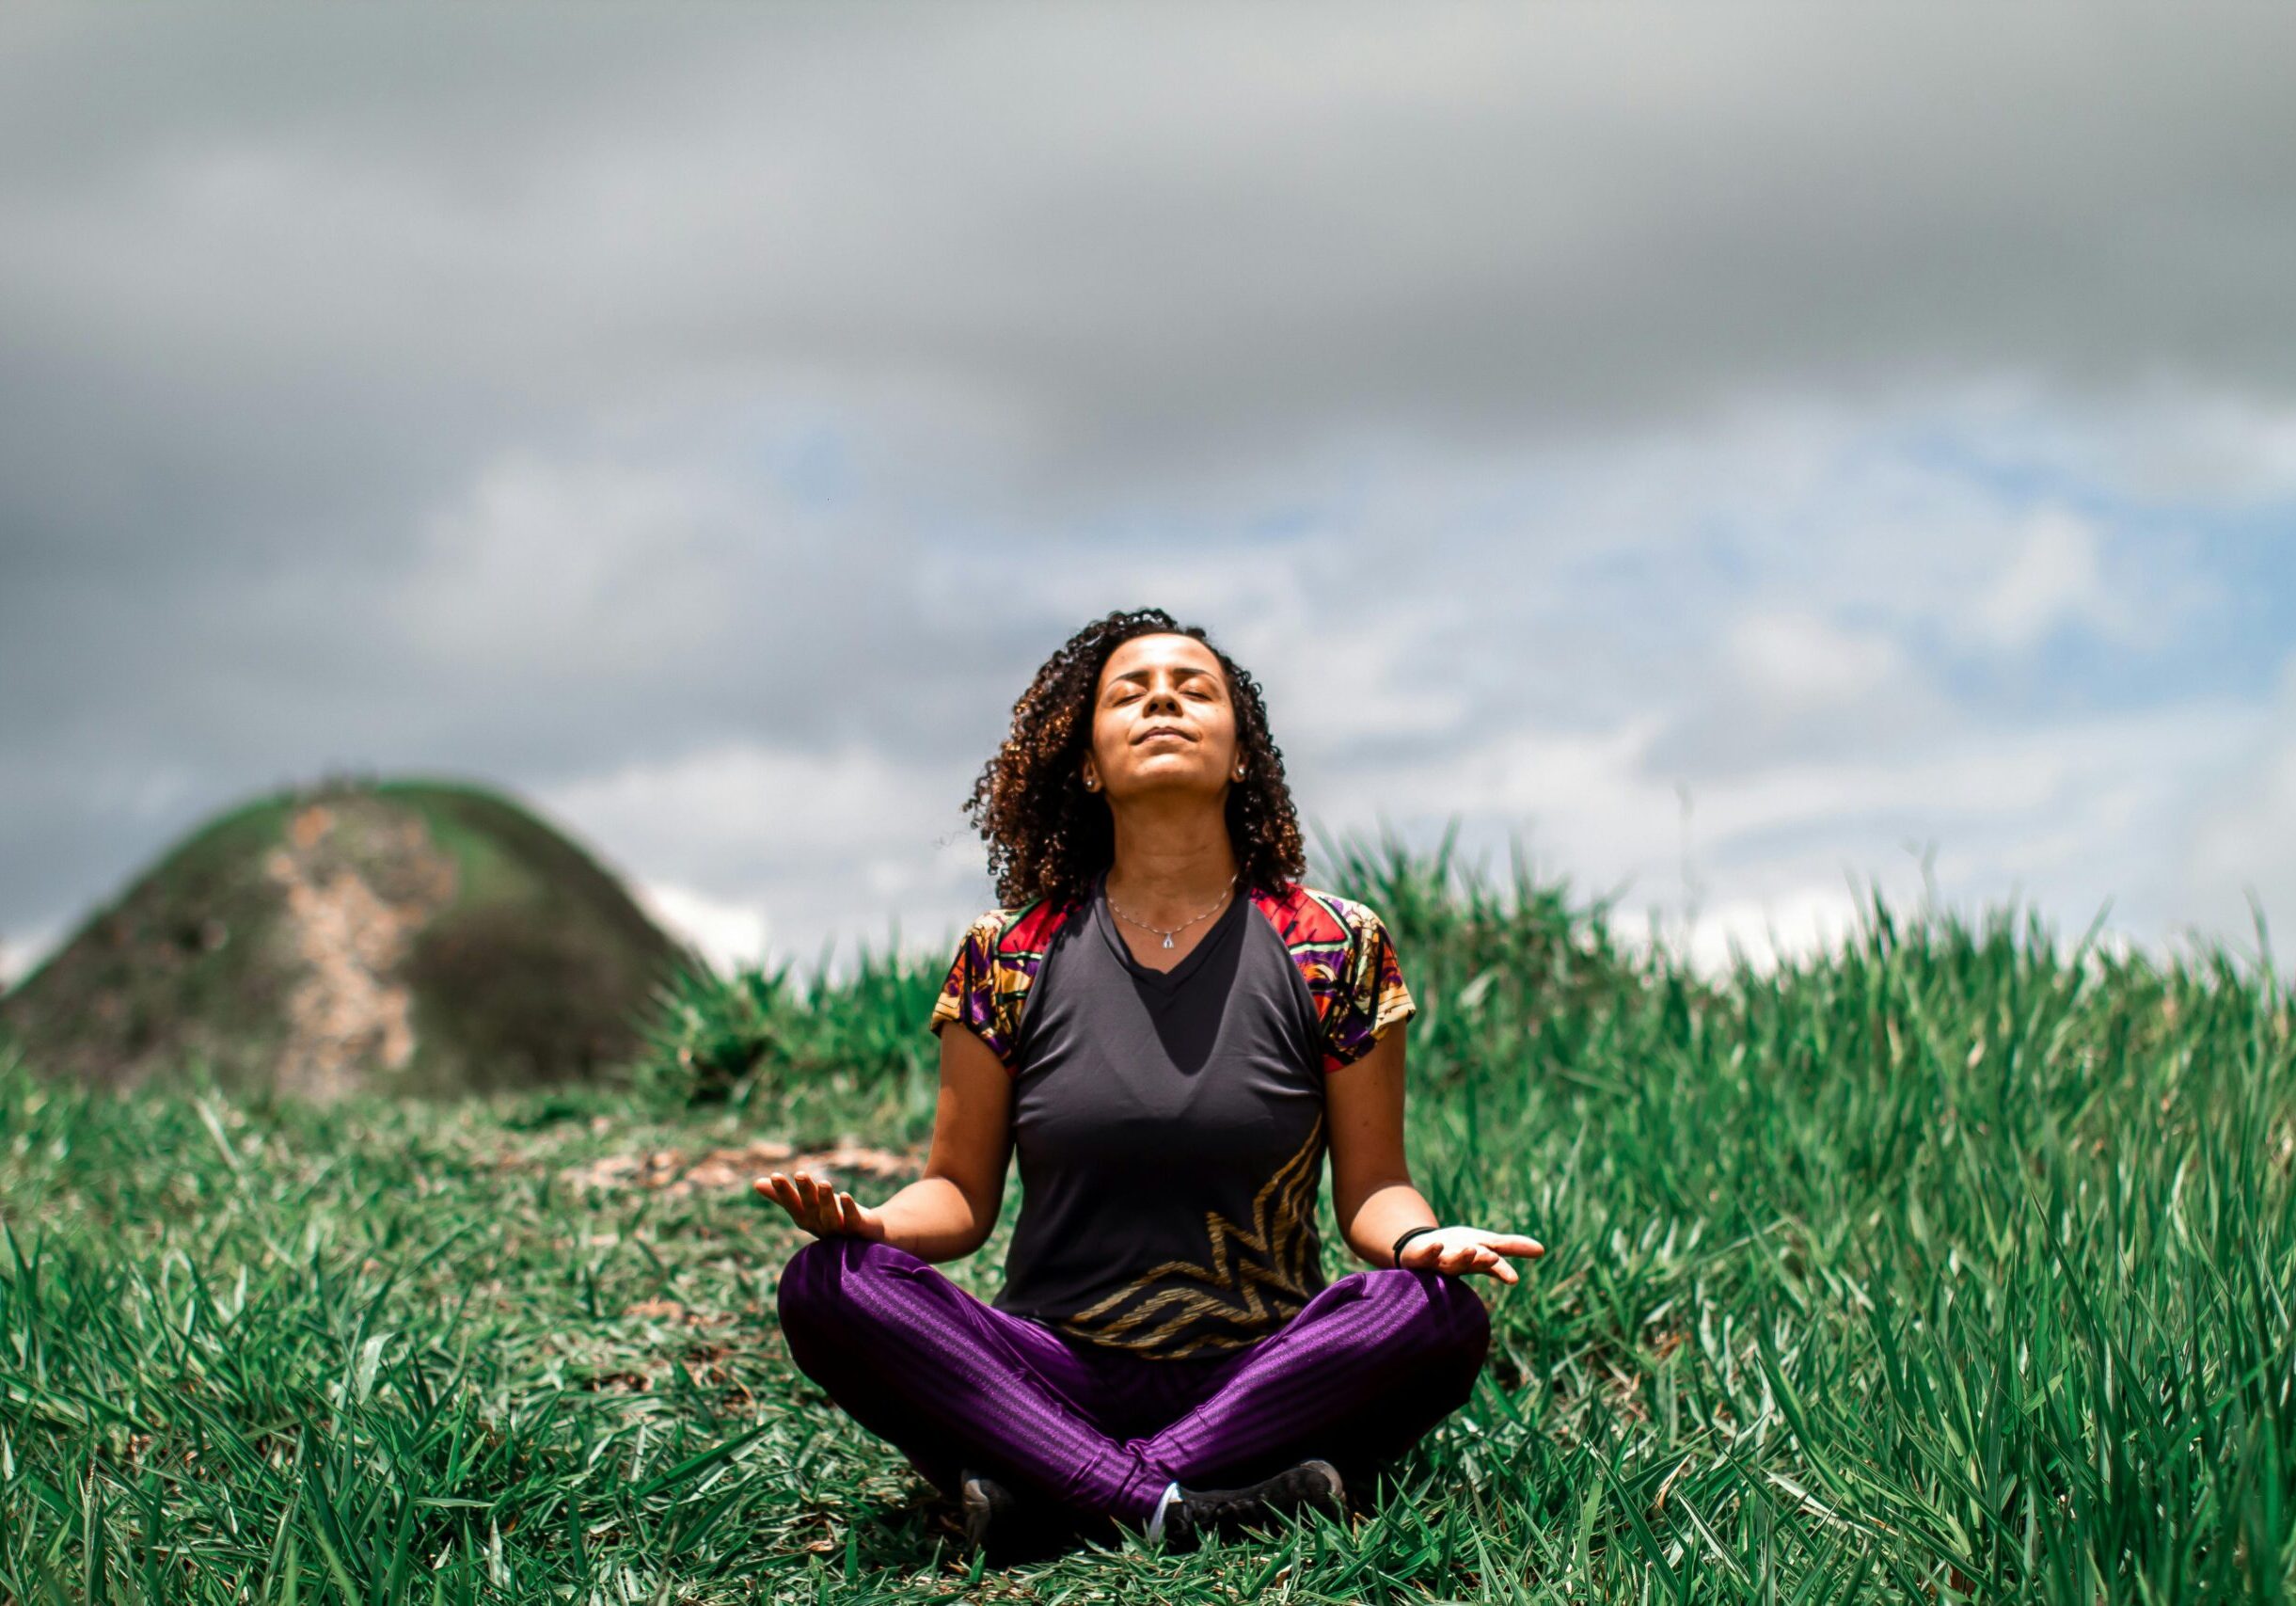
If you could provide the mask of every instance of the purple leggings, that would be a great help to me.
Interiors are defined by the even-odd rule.
[[[926,1477],[954,1497],[960,1469],[971,1467],[1050,1497],[1076,1515],[1146,1527],[1168,1481],[1193,1488],[1249,1483],[1311,1455],[1331,1460],[1352,1483],[1404,1451],[1467,1398],[1488,1350],[1490,1319],[1481,1296],[1459,1277],[1410,1269],[1365,1269],[1327,1284],[1286,1325],[1249,1346],[1207,1359],[1160,1360],[1069,1340],[1044,1323],[994,1309],[909,1251],[847,1234],[814,1239],[792,1256],[781,1277],[776,1303],[793,1361],[861,1425],[900,1450]]]

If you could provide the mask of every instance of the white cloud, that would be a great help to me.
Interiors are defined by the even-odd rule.
[[[1722,660],[1767,708],[1783,713],[1858,704],[1910,672],[1907,657],[1894,642],[1874,631],[1848,631],[1811,613],[1783,610],[1752,612],[1735,616],[1723,629]]]
[[[594,839],[613,844],[617,859],[640,867],[669,920],[725,954],[843,969],[841,948],[863,943],[879,949],[896,940],[905,952],[937,952],[948,936],[992,901],[979,840],[959,810],[970,777],[945,767],[905,765],[895,755],[856,745],[817,753],[736,741],[668,761],[630,765],[556,787],[539,799],[546,809]]]
[[[2061,509],[2046,508],[2032,515],[2010,559],[1971,607],[1967,617],[1977,634],[1998,648],[2019,651],[2031,645],[2064,618],[2083,618],[2110,625],[2119,623],[2117,612],[2106,605],[2099,579],[2096,532],[2090,525]]]
[[[756,965],[768,953],[771,928],[764,910],[753,905],[713,898],[691,889],[666,883],[640,882],[631,888],[639,903],[666,930],[698,950],[719,971],[723,974]]]
[[[1769,973],[1783,963],[1840,948],[1858,929],[1862,906],[1845,887],[1794,886],[1778,895],[1741,897],[1699,912],[1685,940],[1676,946],[1701,974],[1714,978],[1729,973],[1740,956],[1757,973]]]
[[[1686,846],[1680,778],[1649,765],[1656,715],[1596,733],[1518,729],[1441,760],[1351,775],[1330,821],[1338,830],[1370,831],[1376,813],[1428,840],[1456,813],[1463,852],[1499,853],[1509,833],[1527,834],[1545,873],[1565,873],[1582,889],[1623,889],[1622,911],[1654,910],[1674,925],[1702,911],[1693,937],[1710,958],[1724,930],[1741,930],[1766,899],[1780,906],[1785,934],[1813,932],[1813,911],[1834,907],[1835,890],[1874,878],[1894,896],[1921,890],[1912,851],[1933,847],[1939,895],[1950,902],[1999,902],[2015,891],[2038,899],[2061,924],[2082,925],[2110,898],[2114,922],[2157,937],[2177,892],[2152,843],[2170,838],[2192,797],[2185,778],[2222,765],[2254,740],[2255,716],[2236,706],[2189,706],[2167,710],[2076,721],[2036,730],[1964,728],[1917,750],[1766,764],[1690,783]]]
[[[11,987],[47,959],[65,934],[61,924],[53,924],[0,937],[0,992]]]
[[[669,761],[634,764],[555,788],[544,799],[549,807],[600,836],[645,835],[669,846],[673,861],[722,862],[730,854],[753,865],[784,866],[863,851],[896,840],[922,848],[959,824],[952,798],[962,790],[957,775],[913,770],[888,754],[855,745],[818,754],[750,742],[729,742]]]
[[[2169,848],[2180,878],[2172,917],[2178,928],[2233,933],[2252,940],[2256,907],[2260,904],[2269,929],[2275,931],[2283,973],[2296,946],[2289,934],[2296,931],[2296,652],[2281,663],[2272,702],[2249,742],[2216,764],[2188,771],[2189,803],[2183,830]]]
[[[2117,563],[2108,561],[2104,535],[2096,520],[2058,505],[2044,504],[2030,511],[2003,533],[2011,546],[2005,560],[1951,627],[1959,638],[2002,653],[2028,651],[2063,625],[2082,626],[2109,643],[2147,650],[2166,645],[2193,612],[2219,597],[2216,589],[2177,561],[2175,550],[2145,551],[2131,544]]]
[[[692,641],[726,632],[736,596],[723,582],[744,524],[757,511],[724,485],[687,465],[632,465],[602,460],[551,461],[520,452],[481,467],[463,501],[434,516],[425,533],[422,560],[388,600],[429,652],[477,670],[515,666],[523,676],[560,667],[641,666],[679,626]]]

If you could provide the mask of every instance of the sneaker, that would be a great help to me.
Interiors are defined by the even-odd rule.
[[[1228,1537],[1270,1524],[1275,1519],[1315,1509],[1336,1517],[1343,1510],[1344,1485],[1338,1470],[1328,1461],[1310,1458],[1254,1485],[1233,1489],[1182,1490],[1165,1513],[1163,1534],[1166,1547],[1181,1550],[1194,1550],[1208,1537]]]
[[[969,1545],[984,1552],[990,1565],[1004,1566],[1020,1561],[1041,1559],[1057,1550],[1060,1542],[1071,1530],[1059,1512],[1037,1501],[1025,1499],[987,1472],[966,1468],[959,1476],[965,1533]]]

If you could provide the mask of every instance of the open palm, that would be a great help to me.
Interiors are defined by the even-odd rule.
[[[1436,1271],[1452,1275],[1484,1273],[1510,1284],[1520,1279],[1509,1257],[1535,1259],[1544,1254],[1544,1246],[1524,1234],[1492,1232],[1467,1225],[1442,1227],[1411,1239],[1402,1249],[1400,1264],[1403,1269]]]
[[[783,1206],[798,1225],[816,1236],[850,1235],[881,1242],[886,1232],[879,1213],[859,1203],[852,1196],[800,1169],[793,1176],[776,1171],[753,1181],[754,1191]]]

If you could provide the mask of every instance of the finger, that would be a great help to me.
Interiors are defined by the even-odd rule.
[[[858,1233],[862,1228],[861,1208],[856,1201],[847,1193],[841,1191],[836,1196],[839,1211],[839,1223],[846,1231]]]
[[[813,1209],[816,1231],[826,1235],[839,1231],[840,1214],[832,1187],[825,1181],[815,1181],[813,1201]]]
[[[805,1230],[818,1235],[820,1214],[810,1176],[801,1172],[784,1181],[784,1195],[785,1205],[795,1222]]]

